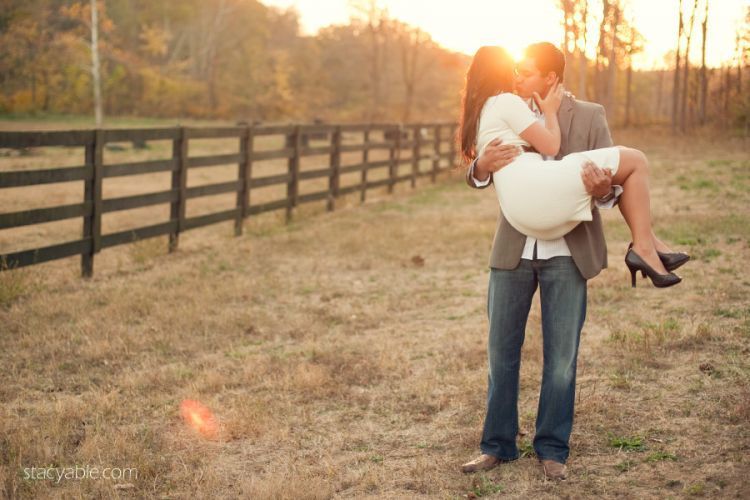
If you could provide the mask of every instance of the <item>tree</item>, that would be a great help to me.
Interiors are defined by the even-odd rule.
[[[626,46],[627,63],[628,62],[626,77],[626,92],[625,117],[624,126],[628,128],[631,124],[632,98],[633,75],[632,60],[634,55],[643,50],[643,38],[633,25],[630,28],[630,37]],[[658,84],[661,88],[661,77]]]
[[[746,67],[750,61],[750,6],[747,7],[744,22],[737,31],[736,36],[736,44],[737,74],[736,83],[737,91],[736,102],[733,108],[734,112],[733,121],[736,125],[742,124],[745,136],[750,135],[750,100],[749,89],[743,89],[743,67]],[[728,76],[730,71],[728,67]]]
[[[611,34],[611,41],[609,49],[608,64],[607,87],[605,104],[605,108],[609,109],[614,117],[615,109],[614,111],[615,103],[614,101],[615,95],[616,73],[617,69],[617,61],[618,31],[622,11],[618,2],[612,5],[613,16]]]
[[[678,28],[677,45],[675,53],[675,65],[673,83],[672,115],[671,120],[672,132],[675,133],[677,129],[678,121],[678,109],[680,90],[680,68],[681,46],[681,41],[684,28],[682,6],[682,0],[678,0]]]
[[[314,36],[300,35],[298,14],[292,9],[269,8],[257,0],[96,0],[4,0],[0,18],[0,111],[32,114],[37,111],[95,115],[94,88],[100,87],[101,115],[129,114],[138,116],[213,118],[272,121],[324,119],[334,121],[446,120],[457,116],[458,96],[469,57],[440,48],[422,31],[389,18],[374,0],[358,0],[368,15],[356,17],[341,25],[327,27]],[[97,46],[99,72],[94,70],[92,47]],[[96,44],[90,43],[96,26]]]
[[[382,100],[383,74],[385,73],[388,56],[390,41],[388,36],[390,19],[387,10],[379,5],[378,0],[360,0],[351,2],[352,7],[364,19],[369,40],[369,47],[370,51],[369,60],[371,96],[371,101],[367,121],[376,121],[382,119]]]
[[[597,56],[595,70],[595,91],[597,100],[604,105],[611,120],[617,116],[617,107],[616,92],[619,64],[627,59],[627,48],[634,28],[625,16],[624,3],[620,0],[603,0],[602,18],[599,24],[599,38],[597,46]]]
[[[581,25],[579,41],[581,42],[578,48],[579,56],[578,92],[582,100],[587,99],[587,88],[586,81],[588,62],[586,54],[587,46],[587,38],[588,6],[588,0],[583,0],[583,9],[581,14],[580,27]]]
[[[680,114],[680,128],[683,133],[687,130],[687,122],[689,118],[687,115],[687,105],[689,93],[689,73],[690,63],[689,58],[690,48],[696,12],[698,4],[698,0],[694,0],[690,16],[689,27],[687,33],[686,46],[684,55],[682,95]]]
[[[610,0],[602,0],[602,16],[599,27],[599,34],[595,67],[595,79],[594,83],[595,95],[596,100],[600,102],[604,101],[605,95],[604,64],[607,45],[606,38],[608,27],[608,21],[611,8]]]
[[[92,74],[94,100],[95,122],[96,128],[101,128],[103,117],[102,110],[101,87],[101,79],[99,58],[98,45],[98,13],[97,0],[91,0],[91,36]]]
[[[397,29],[397,35],[401,64],[401,71],[404,88],[404,100],[401,118],[402,122],[410,122],[417,84],[424,77],[426,66],[433,63],[426,49],[431,42],[430,37],[419,28],[412,28],[401,23],[396,23],[392,25]]]
[[[702,34],[701,57],[701,74],[700,72],[701,88],[700,107],[699,118],[700,124],[704,125],[706,121],[706,108],[708,88],[708,80],[706,64],[706,49],[707,29],[709,6],[709,0],[705,0],[705,7],[701,30]]]
[[[563,25],[563,34],[562,47],[565,59],[568,64],[566,64],[564,77],[569,77],[570,71],[570,64],[572,51],[571,47],[576,43],[576,32],[574,16],[575,14],[575,0],[558,0],[558,6],[562,9],[563,15],[562,23]],[[566,81],[570,78],[563,78]]]
[[[566,62],[566,68],[564,78],[568,86],[571,86],[574,67],[573,63],[574,55],[577,66],[577,76],[576,93],[582,100],[587,98],[586,80],[588,61],[586,56],[587,42],[588,0],[558,0],[558,5],[563,14],[562,21],[564,34],[562,44]]]

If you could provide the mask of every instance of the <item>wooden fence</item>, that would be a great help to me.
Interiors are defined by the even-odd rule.
[[[391,194],[396,183],[407,181],[415,188],[417,178],[429,175],[433,183],[438,172],[451,167],[455,158],[454,123],[429,124],[325,125],[242,126],[215,128],[193,128],[107,129],[40,132],[0,132],[0,148],[21,149],[52,146],[83,147],[85,152],[84,166],[0,172],[0,189],[76,181],[84,182],[84,195],[81,203],[0,214],[0,230],[80,217],[84,218],[82,238],[73,241],[0,255],[0,269],[11,269],[81,254],[82,275],[87,278],[93,274],[94,257],[101,249],[163,235],[169,235],[169,252],[177,249],[180,232],[224,221],[234,220],[236,236],[242,234],[243,220],[252,215],[284,208],[288,223],[294,207],[305,202],[327,199],[327,210],[334,210],[337,197],[358,191],[363,202],[368,189],[386,186]],[[102,181],[106,178],[146,174],[171,171],[171,189],[159,192],[103,199]],[[102,235],[102,215],[112,212],[169,203],[171,216],[168,221]],[[172,141],[171,158],[105,165],[103,152],[106,144],[121,142]],[[237,180],[192,187],[187,186],[187,173],[190,168],[225,165],[238,164]],[[228,210],[186,218],[186,204],[189,199],[223,193],[236,193],[236,206]],[[191,139],[228,139],[239,140],[238,153],[189,157],[188,144]],[[269,202],[250,205],[251,189],[286,183],[286,197]],[[274,159],[287,159],[286,171],[277,175],[253,177],[253,164]],[[328,168],[300,171],[300,158],[310,155],[330,155]],[[299,195],[299,187],[301,180],[328,177],[328,190]],[[254,139],[261,136],[282,136],[284,147],[274,150],[254,150]],[[359,184],[340,187],[340,175],[361,171]],[[361,162],[351,165],[342,165],[342,152],[362,152]],[[346,133],[361,133],[364,141],[356,144],[344,144],[341,137]],[[368,182],[367,173],[373,169],[388,169],[386,178]],[[388,150],[388,159],[376,161],[369,160],[369,151]],[[407,175],[398,175],[398,166],[409,163],[412,167]],[[323,146],[310,146],[309,138],[326,141]],[[382,133],[383,140],[375,142],[370,138],[372,132]],[[420,168],[421,160],[431,160],[429,171]],[[400,153],[405,150],[412,152],[409,158],[403,160]]]

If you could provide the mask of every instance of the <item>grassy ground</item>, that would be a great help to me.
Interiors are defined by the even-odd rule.
[[[616,133],[616,142],[639,146],[653,158],[654,223],[662,238],[695,258],[679,272],[685,281],[674,289],[656,290],[641,280],[634,291],[622,260],[629,237],[617,212],[605,213],[611,267],[589,283],[589,310],[580,351],[576,414],[568,481],[557,485],[543,480],[530,446],[540,380],[540,318],[537,304],[532,309],[522,363],[520,460],[477,475],[461,475],[459,465],[477,455],[486,395],[486,266],[498,209],[493,190],[469,190],[457,174],[442,177],[435,186],[422,182],[415,193],[403,185],[392,198],[371,199],[362,207],[353,199],[331,214],[313,206],[299,211],[287,227],[276,213],[248,220],[244,236],[234,239],[230,223],[185,233],[177,253],[165,254],[166,241],[159,239],[101,252],[93,280],[80,280],[77,258],[0,274],[0,492],[9,497],[87,498],[91,497],[358,498],[505,496],[516,498],[593,497],[616,498],[747,497],[750,402],[750,302],[746,261],[750,258],[750,167],[747,143],[711,138],[674,139],[650,132],[641,136]],[[120,480],[28,480],[24,467],[137,467],[139,477]],[[196,398],[214,412],[220,425],[216,439],[206,439],[186,426],[180,416],[180,402]]]

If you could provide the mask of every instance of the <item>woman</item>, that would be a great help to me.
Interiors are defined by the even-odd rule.
[[[583,164],[590,161],[612,172],[612,182],[623,186],[631,201],[625,207],[620,203],[622,214],[631,231],[633,242],[624,258],[631,273],[632,284],[635,288],[635,275],[639,270],[658,287],[673,286],[682,280],[671,271],[689,258],[683,253],[674,253],[654,235],[651,226],[648,163],[641,151],[621,146],[570,154],[558,161],[545,161],[540,154],[554,156],[558,153],[561,138],[557,115],[562,96],[562,87],[556,84],[544,99],[535,94],[535,99],[545,117],[543,126],[521,98],[513,94],[514,64],[508,53],[499,47],[482,47],[477,52],[467,73],[460,130],[462,155],[467,162],[473,160],[493,138],[501,138],[504,144],[515,144],[526,151],[508,165],[493,174],[493,181],[503,214],[510,224],[521,233],[541,239],[556,239],[567,233],[583,220],[591,220],[591,197],[586,191],[579,175]]]

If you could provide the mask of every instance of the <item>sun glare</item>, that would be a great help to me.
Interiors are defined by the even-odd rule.
[[[377,4],[387,9],[390,16],[427,31],[436,42],[449,49],[473,55],[481,45],[498,45],[507,49],[516,59],[522,56],[524,47],[534,42],[547,41],[559,46],[562,38],[561,15],[556,0],[463,0],[459,2],[430,2],[426,0],[378,0]],[[677,30],[677,1],[629,0],[627,16],[641,32],[646,42],[644,49],[633,61],[636,68],[662,67],[665,63],[665,57],[674,47]],[[707,57],[709,65],[716,66],[734,57],[735,31],[745,14],[748,0],[723,0],[711,3],[712,9],[709,17]],[[300,14],[303,31],[313,34],[321,27],[334,23],[343,23],[354,13],[349,0],[264,0],[264,3],[285,7],[295,7]],[[590,1],[592,14],[588,24],[590,36],[588,52],[594,54],[598,34],[597,15],[602,1]],[[690,50],[694,59],[700,57],[700,43],[694,43]]]
[[[215,418],[211,411],[205,406],[199,402],[194,400],[184,400],[180,406],[181,415],[186,424],[197,432],[210,439],[217,437],[218,426]]]

